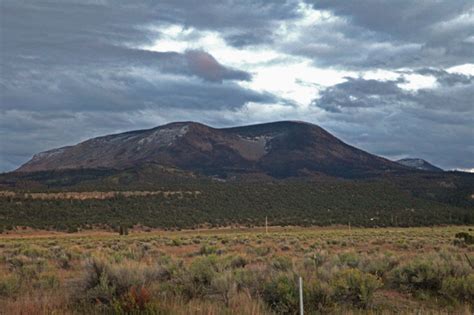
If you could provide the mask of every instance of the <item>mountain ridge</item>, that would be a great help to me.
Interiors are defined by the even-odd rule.
[[[210,175],[227,176],[234,173],[247,173],[258,172],[277,177],[299,176],[303,173],[321,173],[333,176],[350,177],[390,171],[402,171],[408,168],[389,160],[376,156],[345,143],[317,125],[299,121],[282,121],[226,128],[215,128],[196,122],[185,121],[169,123],[149,129],[137,130],[91,138],[75,145],[58,148],[35,154],[32,159],[15,171],[20,172],[41,171],[59,169],[102,168],[122,169],[148,163],[155,163],[165,166],[194,171]]]
[[[23,167],[23,171],[0,174],[0,225],[23,226],[45,229],[74,230],[96,226],[141,225],[162,228],[192,228],[204,224],[211,226],[248,225],[260,225],[267,217],[276,225],[317,225],[350,224],[364,226],[408,226],[446,224],[471,224],[474,220],[474,174],[458,172],[437,172],[417,170],[362,151],[341,141],[319,126],[300,122],[285,121],[220,129],[193,122],[177,122],[149,129],[132,131],[89,139],[76,145],[50,150],[39,154]],[[112,196],[103,200],[84,196]],[[200,192],[193,194],[171,194],[167,192]],[[75,200],[64,196],[79,196]]]

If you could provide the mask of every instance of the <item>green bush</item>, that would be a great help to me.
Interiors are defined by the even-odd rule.
[[[103,304],[110,305],[126,297],[130,292],[132,288],[140,288],[145,286],[158,279],[159,274],[157,269],[135,263],[113,265],[102,259],[93,258],[88,261],[82,289],[85,293],[85,300],[94,301],[99,301]],[[78,298],[84,297],[83,295],[78,294]]]
[[[457,239],[461,239],[463,240],[465,244],[474,244],[474,236],[469,234],[469,233],[464,232],[460,232],[454,235]]]
[[[392,282],[396,287],[409,290],[413,292],[419,290],[438,291],[441,287],[443,279],[446,275],[445,271],[441,269],[439,265],[435,264],[431,261],[422,259],[417,259],[393,270],[391,276]]]
[[[319,267],[323,265],[328,259],[328,253],[325,251],[319,251],[314,254],[312,258],[314,261],[317,267]]]
[[[448,277],[460,277],[465,276],[471,273],[471,269],[467,265],[462,263],[459,256],[454,256],[453,254],[442,252],[436,255],[424,256],[421,258],[416,258],[396,268],[390,273],[389,277],[393,285],[397,288],[405,289],[412,292],[416,292],[420,290],[428,291],[434,293],[439,293],[442,287],[443,280]]]
[[[274,256],[271,261],[271,267],[276,270],[279,271],[287,271],[291,269],[293,265],[291,258],[286,256]]]
[[[332,285],[334,290],[334,296],[337,302],[348,302],[357,307],[365,308],[369,306],[372,300],[373,295],[376,289],[380,288],[383,284],[375,276],[361,271],[357,269],[347,269],[337,273],[332,281]]]
[[[304,283],[304,301],[305,309],[312,311],[316,310],[317,312],[327,313],[334,304],[334,291],[331,285],[326,282],[322,281],[318,279],[313,279]]]
[[[359,255],[353,252],[343,252],[345,253],[341,253],[337,256],[338,260],[337,264],[341,266],[347,266],[351,268],[355,268],[358,266],[360,258]]]
[[[205,256],[205,255],[209,255],[216,254],[217,250],[217,248],[213,246],[205,245],[201,246],[201,247],[199,251],[199,254]]]
[[[227,271],[222,273],[218,273],[211,281],[211,286],[213,293],[218,295],[222,299],[226,306],[230,305],[229,304],[231,294],[236,288],[236,284],[234,280],[233,275],[230,271]]]
[[[299,301],[298,291],[296,279],[293,275],[280,274],[274,278],[272,278],[269,282],[265,283],[262,296],[263,299],[266,303],[275,313],[280,314],[289,314],[296,313],[298,309]]]
[[[396,255],[384,253],[374,257],[373,255],[366,255],[360,260],[358,268],[363,271],[370,273],[379,277],[383,277],[396,267],[399,263],[399,259]]]
[[[61,254],[58,258],[57,256],[57,263],[60,268],[65,269],[69,269],[71,266],[71,255],[68,253],[63,253],[65,254]]]
[[[247,261],[244,257],[240,256],[237,256],[233,258],[230,263],[231,268],[242,268],[246,266],[248,262]]]
[[[217,261],[215,256],[210,256],[204,257],[197,258],[191,263],[190,268],[190,273],[192,278],[195,283],[199,283],[205,285],[209,285],[213,279],[214,275],[217,271]]]
[[[465,302],[469,302],[473,303],[474,299],[474,273],[464,277],[448,277],[442,281],[441,293],[447,297],[451,299]]]
[[[189,272],[181,275],[180,283],[182,294],[189,299],[202,297],[209,293],[211,289],[212,282],[216,276],[218,269],[217,261],[216,256],[212,255],[208,255],[210,256],[199,257],[194,260],[191,264],[189,268]]]
[[[107,273],[103,272],[98,275],[97,283],[96,283],[91,287],[89,287],[85,293],[85,297],[87,301],[94,302],[98,302],[104,305],[111,305],[117,298],[117,293],[116,286],[111,282]]]
[[[262,270],[254,269],[256,270],[248,269],[238,269],[234,271],[234,280],[236,283],[236,287],[238,291],[245,291],[249,292],[253,296],[260,296],[263,290],[263,287],[266,280],[267,274],[266,270]]]
[[[17,293],[20,289],[21,283],[21,279],[18,278],[18,276],[8,276],[10,277],[5,277],[0,279],[0,297],[10,297]]]
[[[60,282],[57,276],[53,274],[48,274],[50,275],[41,275],[37,283],[34,284],[34,286],[39,288],[42,289],[55,289],[59,288],[60,284]]]

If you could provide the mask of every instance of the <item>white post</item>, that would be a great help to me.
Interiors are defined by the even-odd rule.
[[[266,215],[265,222],[266,234],[268,234],[268,220]]]
[[[299,288],[300,304],[300,315],[302,315],[304,314],[303,297],[303,282],[302,277],[299,277]]]

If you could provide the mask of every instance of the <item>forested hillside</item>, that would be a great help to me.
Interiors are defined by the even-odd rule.
[[[25,188],[16,188],[16,194],[5,195],[0,198],[0,225],[4,230],[17,226],[28,226],[36,228],[75,231],[82,228],[102,227],[115,228],[124,224],[130,226],[138,224],[155,228],[195,228],[199,226],[263,225],[267,216],[270,225],[318,225],[351,224],[355,226],[415,226],[447,224],[469,224],[473,222],[473,211],[468,199],[448,203],[439,201],[455,197],[459,193],[457,189],[450,194],[446,188],[436,190],[425,185],[425,190],[410,191],[409,179],[403,177],[396,182],[383,179],[360,181],[350,181],[331,178],[274,180],[218,181],[209,179],[172,176],[155,177],[155,182],[143,172],[112,174],[95,181],[82,174],[87,180],[76,182],[72,185],[59,187],[53,176],[44,182],[51,184],[48,189],[42,188],[40,183],[36,181],[37,191],[50,191],[44,198],[32,198],[41,194],[25,194]],[[52,194],[53,191],[115,191],[119,186],[124,193],[104,194],[107,198],[56,198],[62,194]],[[140,194],[132,193],[131,189],[149,192]],[[68,176],[61,176],[63,180],[68,181]],[[29,178],[26,182],[34,186]]]

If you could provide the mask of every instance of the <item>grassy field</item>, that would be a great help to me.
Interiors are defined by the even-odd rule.
[[[392,228],[375,229],[270,227],[267,234],[264,229],[224,229],[170,232],[156,231],[130,231],[128,235],[107,232],[91,231],[71,234],[23,231],[0,235],[0,314],[92,314],[96,313],[143,314],[290,314],[298,312],[297,278],[302,276],[304,284],[304,306],[307,314],[393,314],[446,314],[472,314],[474,310],[474,246],[466,235],[455,235],[463,232],[473,236],[472,227]]]

